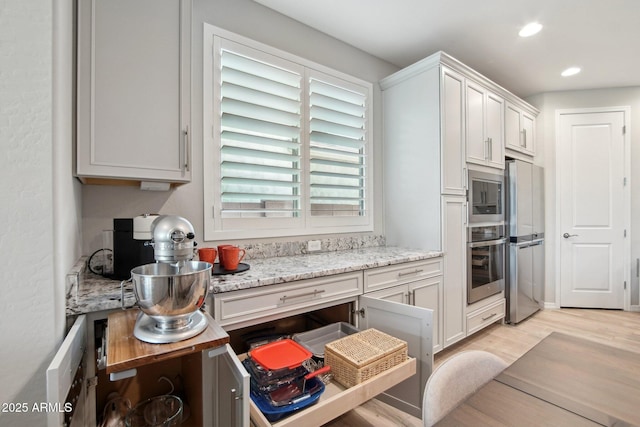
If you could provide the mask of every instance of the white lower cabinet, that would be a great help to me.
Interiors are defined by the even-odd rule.
[[[159,378],[165,377],[171,380],[175,388],[174,394],[180,395],[188,406],[190,415],[180,426],[249,427],[249,376],[230,346],[226,344],[206,348],[209,344],[201,342],[193,344],[197,337],[184,341],[179,345],[169,344],[151,345],[156,351],[147,358],[127,360],[122,370],[108,374],[105,351],[108,333],[106,328],[108,312],[98,312],[79,316],[75,322],[47,370],[47,402],[74,409],[68,413],[50,413],[47,422],[48,427],[73,426],[95,426],[101,423],[109,394],[115,392],[128,399],[132,405],[151,397],[168,393],[170,387]],[[214,328],[224,342],[229,337],[213,321],[204,335]],[[138,347],[144,347],[144,343],[135,342],[134,336],[127,336]]]
[[[491,324],[504,319],[506,311],[506,301],[502,292],[500,293],[469,306],[467,312],[467,316],[466,320],[467,326],[467,335],[470,335],[478,331]]]
[[[443,314],[443,333],[442,344],[444,348],[466,338],[466,304],[467,296],[466,292],[467,284],[466,253],[466,223],[467,205],[466,198],[457,196],[443,196],[441,204],[443,221],[442,229],[443,255],[443,274],[444,280],[442,310]]]
[[[213,295],[213,315],[229,333],[234,351],[239,354],[247,350],[248,337],[264,334],[291,334],[313,329],[335,322],[349,322],[361,329],[374,328],[406,341],[408,345],[409,360],[353,387],[346,388],[334,382],[329,384],[317,403],[292,415],[270,423],[250,400],[249,403],[251,422],[257,426],[320,426],[377,396],[399,408],[417,416],[421,415],[422,390],[431,371],[433,360],[432,340],[433,318],[432,310],[384,300],[363,295],[363,272],[354,272],[314,279],[304,280],[283,284],[242,290]],[[234,317],[228,309],[234,303],[241,314]],[[264,313],[255,307],[261,300],[265,305]],[[343,289],[343,295],[331,290]]]

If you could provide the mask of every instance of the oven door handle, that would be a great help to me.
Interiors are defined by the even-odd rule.
[[[471,242],[467,245],[471,248],[481,247],[486,246],[494,246],[507,243],[506,242],[506,238],[503,238],[499,239],[487,241]]]

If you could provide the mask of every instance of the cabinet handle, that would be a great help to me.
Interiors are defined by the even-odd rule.
[[[237,424],[236,419],[237,405],[237,401],[241,399],[237,394],[236,389],[232,388],[231,391],[231,421],[230,425],[232,426],[236,426]]]
[[[494,313],[486,317],[483,317],[482,320],[483,322],[492,318],[498,315],[496,314],[498,313]]]
[[[525,148],[527,147],[527,134],[526,129],[523,129],[522,132],[523,136],[522,141],[523,139],[523,144],[521,146]]]
[[[190,143],[189,132],[189,128],[187,125],[184,131],[183,130],[184,136],[184,161],[183,168],[186,172],[190,170],[190,157],[189,153],[190,153],[189,147]]]
[[[485,160],[488,160],[489,156],[488,157],[489,149],[490,140],[488,137],[485,141]]]
[[[418,269],[416,268],[415,270],[406,272],[400,272],[398,273],[398,277],[402,277],[408,275],[416,274],[420,273],[424,271],[423,269]]]
[[[280,299],[283,303],[286,302],[287,299],[292,298],[298,298],[307,296],[311,296],[315,297],[317,295],[325,292],[325,290],[313,290],[315,291],[296,295],[287,296],[287,295],[282,296]]]

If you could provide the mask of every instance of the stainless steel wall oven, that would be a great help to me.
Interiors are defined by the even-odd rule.
[[[505,271],[505,256],[506,238],[503,224],[496,225],[473,226],[468,228],[467,269],[467,302],[470,304],[500,292],[504,289]]]

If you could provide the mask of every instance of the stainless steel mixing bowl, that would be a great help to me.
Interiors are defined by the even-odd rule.
[[[198,261],[187,261],[176,264],[160,263],[142,265],[131,270],[133,289],[137,302],[142,312],[158,322],[158,327],[168,329],[175,329],[187,326],[191,315],[202,306],[208,293],[210,284],[212,264]]]

